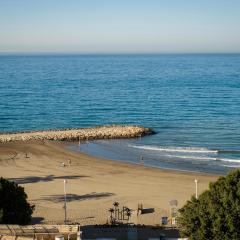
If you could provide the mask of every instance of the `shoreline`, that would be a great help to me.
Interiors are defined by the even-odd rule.
[[[74,142],[69,144],[69,149],[79,152],[85,153],[93,157],[106,159],[114,161],[123,162],[127,162],[134,165],[141,165],[160,169],[180,171],[198,173],[207,173],[217,175],[224,175],[233,169],[229,167],[224,169],[220,167],[218,161],[215,166],[207,159],[202,160],[198,161],[198,155],[194,153],[188,152],[186,148],[186,153],[181,154],[173,152],[165,153],[164,150],[172,149],[171,147],[167,148],[161,146],[149,145],[149,138],[151,142],[151,137],[147,137],[145,142],[145,138],[139,139],[106,140],[99,140],[83,141],[80,145]],[[198,150],[203,151],[208,149],[201,148],[195,149],[193,147],[193,151]],[[148,151],[148,145],[150,150],[155,147],[158,151],[152,150]],[[185,151],[184,147],[182,151]],[[214,155],[213,157],[218,157]]]
[[[173,168],[167,168],[155,166],[147,165],[143,165],[139,163],[135,162],[128,161],[116,160],[99,156],[92,155],[81,151],[74,150],[73,148],[69,148],[70,145],[71,147],[71,142],[62,142],[67,145],[66,146],[67,150],[72,151],[72,152],[81,154],[94,159],[98,159],[98,160],[107,162],[116,163],[116,165],[120,164],[125,165],[129,165],[133,167],[135,166],[148,169],[148,168],[152,170],[157,170],[167,172],[174,172],[186,174],[192,174],[211,176],[222,176],[224,175],[219,173],[203,172],[199,171],[195,171]],[[81,145],[84,144],[88,144],[86,143],[81,143]]]
[[[128,163],[93,157],[83,153],[77,152],[68,148],[70,143],[66,142],[42,141],[16,142],[0,143],[0,170],[1,176],[16,182],[25,188],[28,198],[31,203],[36,205],[36,210],[33,215],[33,219],[34,223],[62,223],[64,218],[62,195],[63,195],[63,180],[67,178],[68,220],[79,222],[83,225],[96,224],[105,224],[107,218],[109,209],[114,201],[118,201],[121,206],[127,206],[133,209],[137,208],[138,203],[143,203],[145,208],[155,208],[155,212],[152,214],[141,215],[137,220],[139,224],[158,224],[160,216],[169,215],[169,201],[177,198],[180,208],[195,192],[194,178],[199,179],[199,192],[205,191],[208,187],[209,182],[215,181],[219,176],[211,174],[183,172],[171,170],[165,170]],[[62,162],[66,163],[65,167],[60,166]],[[68,165],[68,159],[71,159],[71,165]]]

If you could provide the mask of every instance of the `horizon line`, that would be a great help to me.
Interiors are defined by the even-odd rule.
[[[40,52],[1,52],[0,50],[0,56],[7,55],[208,55],[206,54],[213,55],[238,55],[240,54],[240,50],[239,52],[63,52],[59,51],[55,52],[56,51]]]

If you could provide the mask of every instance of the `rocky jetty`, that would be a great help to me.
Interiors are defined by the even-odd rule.
[[[89,128],[72,129],[56,130],[38,131],[30,132],[12,133],[0,134],[0,143],[16,141],[46,140],[69,141],[101,139],[108,139],[127,138],[131,138],[138,137],[155,133],[149,128],[145,128],[140,126],[131,126],[113,125],[111,126],[104,126]]]

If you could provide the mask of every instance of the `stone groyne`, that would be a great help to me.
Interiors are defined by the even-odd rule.
[[[96,139],[108,139],[127,138],[131,138],[138,137],[155,133],[149,128],[145,128],[141,126],[131,126],[113,125],[111,126],[104,126],[89,128],[72,129],[56,130],[38,131],[30,132],[12,133],[0,134],[0,143],[17,141],[46,140],[69,141],[85,140]]]

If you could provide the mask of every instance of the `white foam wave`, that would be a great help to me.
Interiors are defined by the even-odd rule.
[[[184,147],[164,147],[158,146],[140,145],[130,145],[131,147],[146,150],[156,151],[167,152],[177,152],[194,153],[209,153],[216,154],[219,152],[216,150],[212,150],[205,148],[204,148]]]
[[[236,164],[232,165],[222,164],[221,166],[233,168],[239,168],[240,166],[240,164]]]
[[[227,162],[238,163],[240,164],[240,159],[233,159],[223,158],[207,157],[190,156],[174,155],[161,155],[164,157],[179,158],[185,159],[196,160],[200,160],[215,161]]]
[[[222,159],[218,159],[218,160],[226,162],[229,162],[240,163],[240,159],[232,159],[224,158],[220,158]]]
[[[209,157],[205,157],[191,156],[187,155],[189,156],[181,155],[171,155],[165,154],[167,155],[161,155],[162,157],[177,158],[187,159],[196,160],[217,160],[217,158]]]

